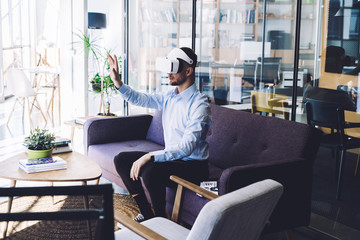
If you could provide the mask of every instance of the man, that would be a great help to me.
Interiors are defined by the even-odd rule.
[[[166,188],[170,183],[169,177],[174,174],[197,184],[208,176],[207,160],[209,153],[208,144],[205,140],[211,121],[210,110],[207,98],[196,90],[195,79],[195,69],[197,62],[197,57],[191,48],[175,48],[169,53],[168,57],[158,61],[157,66],[168,73],[169,83],[177,88],[164,94],[154,94],[140,93],[123,84],[119,76],[119,70],[116,56],[108,56],[112,80],[124,99],[135,105],[162,110],[162,120],[164,132],[165,149],[148,153],[144,152],[122,152],[117,155],[114,160],[117,171],[130,193],[138,204],[140,212],[134,220],[139,222],[153,217],[154,215],[147,200],[139,177],[141,176],[150,196],[156,216],[165,216],[165,202]]]

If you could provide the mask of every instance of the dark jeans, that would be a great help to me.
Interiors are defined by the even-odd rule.
[[[156,216],[165,216],[165,206],[166,186],[176,186],[169,178],[172,174],[197,184],[208,177],[208,167],[207,161],[199,161],[193,160],[191,161],[175,160],[174,161],[162,162],[149,162],[142,167],[140,171],[140,175],[149,193]],[[130,177],[130,171],[133,163],[142,156],[146,154],[146,152],[121,152],[115,157],[114,161],[117,171],[131,195],[140,195],[146,197],[140,180],[133,181]]]

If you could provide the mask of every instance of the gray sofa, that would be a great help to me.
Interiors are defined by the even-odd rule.
[[[312,185],[312,165],[316,155],[321,136],[321,132],[305,124],[257,115],[246,112],[229,109],[215,105],[211,105],[212,117],[213,121],[207,137],[210,147],[209,170],[209,180],[218,180],[219,194],[222,195],[250,184],[264,179],[271,178],[281,183],[284,187],[284,193],[270,219],[271,223],[264,231],[275,231],[308,225],[310,217],[311,191]],[[161,117],[161,112],[157,112],[154,116],[146,115],[88,120],[84,125],[84,134],[85,154],[96,161],[103,170],[103,177],[124,188],[124,184],[116,172],[113,160],[114,156],[122,151],[152,151],[162,149],[164,144]],[[196,195],[185,192],[183,211],[180,216],[184,223],[192,225],[202,207],[207,201]],[[174,195],[174,189],[167,188],[167,212],[171,211]]]

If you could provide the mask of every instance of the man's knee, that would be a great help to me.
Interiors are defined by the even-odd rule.
[[[141,175],[145,185],[148,185],[148,183],[154,183],[161,179],[163,174],[162,173],[160,170],[159,166],[156,166],[160,163],[156,163],[150,162],[148,163],[142,167],[141,171]]]
[[[120,164],[124,162],[125,161],[122,161],[123,158],[124,160],[126,155],[125,152],[121,152],[115,156],[114,159],[114,163],[116,168],[117,168],[122,165]]]

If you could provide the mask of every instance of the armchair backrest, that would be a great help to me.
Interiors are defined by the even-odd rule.
[[[283,192],[283,188],[281,184],[273,180],[268,179],[250,185],[219,197],[207,203],[201,211],[196,220],[186,240],[201,240],[220,239],[224,240],[231,239],[236,239],[257,240],[259,237],[269,217]]]

